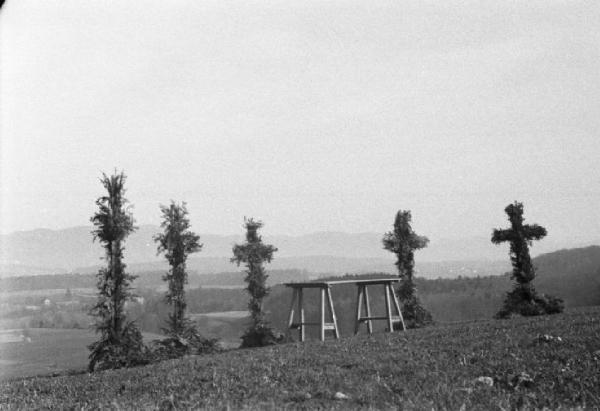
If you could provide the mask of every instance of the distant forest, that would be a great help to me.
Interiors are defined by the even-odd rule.
[[[96,274],[53,274],[45,275],[0,278],[0,291],[7,292],[60,289],[96,288]],[[188,289],[206,286],[244,286],[243,275],[239,272],[225,272],[213,274],[197,274],[192,271],[188,277]],[[304,281],[309,279],[310,274],[307,270],[269,270],[269,283],[273,285],[280,283],[295,281]],[[136,273],[137,277],[134,282],[134,287],[140,290],[146,288],[154,288],[166,285],[163,279],[165,271],[148,271],[150,272]]]

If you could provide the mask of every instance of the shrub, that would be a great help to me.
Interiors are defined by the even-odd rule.
[[[187,355],[191,355],[206,354],[216,352],[220,350],[217,339],[211,339],[202,337],[196,328],[191,322],[186,321],[184,327],[177,332],[169,334],[168,337],[154,342],[149,348],[148,356],[150,361],[158,361],[177,358]]]
[[[90,364],[94,364],[89,371],[122,368],[143,365],[150,363],[147,354],[147,349],[144,345],[141,333],[132,321],[124,326],[120,336],[110,335],[105,339],[102,339],[90,345]]]
[[[277,344],[284,342],[284,336],[280,333],[275,331],[270,327],[264,324],[260,324],[255,327],[247,329],[242,337],[242,347],[246,348],[255,347],[259,347]]]

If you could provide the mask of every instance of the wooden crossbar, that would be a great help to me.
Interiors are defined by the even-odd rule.
[[[319,322],[305,322],[301,323],[294,323],[290,325],[290,328],[294,328],[296,329],[302,326],[319,326],[322,324]]]
[[[288,327],[290,328],[297,329],[302,326],[321,326],[321,322],[306,322],[302,323],[293,323]],[[337,326],[333,323],[324,323],[323,325],[326,330],[334,330]]]
[[[358,320],[358,321],[363,322],[373,320],[386,320],[389,318],[386,316],[379,316],[363,317],[361,316]],[[392,316],[392,321],[397,322],[404,320],[402,319],[398,316]]]

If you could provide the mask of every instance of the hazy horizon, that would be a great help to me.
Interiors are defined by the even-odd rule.
[[[85,226],[96,209],[94,200],[103,194],[100,173],[125,170],[127,193],[137,224],[160,224],[159,204],[186,200],[195,232],[229,235],[241,233],[244,215],[264,220],[264,235],[300,235],[323,231],[353,233],[390,231],[398,209],[412,210],[414,231],[431,239],[489,236],[493,228],[508,227],[504,206],[516,200],[524,202],[526,222],[546,226],[549,240],[600,238],[600,29],[600,4],[584,1],[482,2],[458,1],[441,4],[416,2],[307,1],[297,5],[282,1],[130,2],[42,2],[8,0],[0,11],[0,233]]]
[[[376,234],[381,234],[382,238],[386,232],[391,231],[394,227],[390,227],[387,231],[380,233],[374,230],[368,231],[359,231],[355,232],[335,230],[318,230],[296,234],[272,232],[267,233],[267,237],[288,237],[295,238],[323,234],[357,235]],[[83,229],[90,229],[90,234],[94,227],[90,224],[88,225],[83,225],[55,228],[40,227],[22,230],[17,230],[6,233],[1,233],[2,236],[9,236],[40,231],[48,231],[55,232],[76,230]],[[595,242],[600,242],[600,237],[591,235],[576,235],[572,237],[564,237],[557,241],[560,243],[575,246],[577,241],[582,243]],[[236,232],[222,233],[197,230],[192,225],[191,229],[202,236],[235,237],[244,238],[245,232],[242,224],[240,224],[240,230]],[[490,229],[490,235],[461,235],[453,236],[452,233],[446,236],[434,237],[434,240],[455,240],[481,238],[491,238],[492,229]],[[150,223],[144,224],[136,224],[135,234],[140,229],[151,227],[156,229],[156,233],[161,231],[159,224],[154,224]],[[533,243],[533,248],[539,241],[543,241],[547,239],[546,237]],[[502,245],[495,245],[495,247],[502,247]]]

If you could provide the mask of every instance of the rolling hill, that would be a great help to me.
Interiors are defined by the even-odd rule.
[[[94,272],[101,263],[102,250],[99,244],[92,242],[91,227],[75,227],[61,230],[40,229],[13,233],[0,236],[0,276],[48,274],[74,272]],[[312,272],[333,273],[372,271],[387,271],[394,260],[394,256],[383,250],[381,244],[382,233],[356,233],[319,232],[300,236],[267,236],[264,241],[274,244],[278,249],[273,265],[273,269],[305,269]],[[507,261],[507,247],[496,247],[485,237],[471,237],[458,239],[432,239],[428,248],[418,252],[416,264],[444,262],[476,262]],[[230,261],[232,244],[243,241],[241,234],[228,236],[207,234],[200,235],[204,246],[201,253],[190,259],[190,267],[201,274],[235,270]],[[156,246],[152,239],[159,230],[159,226],[143,225],[126,242],[125,261],[133,272],[163,270],[166,266],[161,257],[156,255]],[[564,240],[562,244],[544,239],[532,249],[535,254],[552,251],[570,244],[576,244],[578,240]]]

